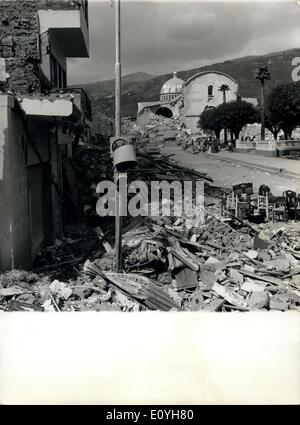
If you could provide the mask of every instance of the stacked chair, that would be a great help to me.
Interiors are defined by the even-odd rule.
[[[234,186],[232,192],[228,195],[223,197],[221,203],[221,214],[224,216],[229,215],[229,216],[233,215],[240,219],[248,219],[252,221],[262,220],[267,221],[271,219],[274,221],[279,221],[298,220],[300,216],[300,194],[297,195],[296,192],[289,190],[285,191],[282,196],[274,197],[267,185],[261,185],[259,188],[258,193],[254,193],[252,183],[242,183]]]

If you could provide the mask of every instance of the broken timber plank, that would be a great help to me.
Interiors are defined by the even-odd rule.
[[[197,273],[193,271],[186,267],[175,275],[176,280],[175,289],[177,290],[194,288],[198,286],[198,282]]]
[[[9,287],[7,288],[0,288],[0,297],[8,297],[17,295],[21,295],[35,292],[37,291],[29,290],[24,290],[17,288],[13,288]]]
[[[287,246],[284,248],[289,251],[296,259],[300,260],[300,252],[295,251],[291,248]]]
[[[223,307],[228,308],[233,310],[246,311],[250,311],[250,308],[244,307],[244,308],[229,304],[223,304]]]
[[[255,279],[264,281],[272,284],[276,286],[280,285],[281,284],[281,280],[276,278],[274,278],[267,276],[262,276],[251,272],[244,269],[240,269],[239,272],[246,276],[251,277]]]
[[[198,264],[191,258],[185,253],[183,251],[181,252],[178,251],[173,248],[170,248],[170,252],[177,258],[182,262],[188,267],[192,270],[197,271],[199,270],[199,264]]]
[[[229,211],[226,212],[233,218],[238,221],[238,222],[244,226],[249,228],[254,234],[255,235],[259,234],[259,232],[251,226],[251,225],[239,218],[235,215]]]
[[[294,270],[293,271],[286,275],[285,274],[285,278],[287,278],[300,274],[300,268],[298,268]]]

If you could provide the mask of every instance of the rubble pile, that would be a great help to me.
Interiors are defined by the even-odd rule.
[[[142,145],[158,146],[163,144],[165,146],[176,144],[181,145],[185,149],[191,148],[196,138],[193,134],[192,130],[186,128],[180,117],[176,118],[166,118],[160,115],[153,115],[148,122],[139,133],[142,137]],[[139,130],[135,130],[136,134]]]
[[[62,268],[65,270],[61,271],[64,275],[75,266],[89,257],[96,255],[103,255],[104,249],[99,249],[99,238],[94,229],[89,226],[82,224],[73,224],[68,226],[66,235],[56,240],[54,244],[50,246],[44,247],[36,258],[33,265],[35,273],[36,272],[56,271],[57,276],[60,272],[58,270]]]
[[[96,204],[99,196],[96,192],[96,188],[98,183],[104,180],[108,180],[113,181],[113,168],[108,145],[104,145],[101,147],[95,146],[79,145],[73,157],[74,168],[81,202],[81,206],[85,216],[92,217],[97,217],[96,210]],[[212,182],[212,178],[205,173],[199,172],[180,165],[172,161],[169,156],[157,155],[155,157],[147,154],[141,145],[137,151],[137,166],[128,171],[128,183],[136,180],[140,180],[150,185],[151,181],[180,181],[191,180],[196,178]],[[211,190],[208,186],[206,190]]]
[[[180,116],[176,118],[168,118],[158,115],[153,115],[148,122],[141,130],[135,124],[130,130],[132,134],[141,136],[141,146],[168,146],[176,144],[188,152],[195,153],[202,151],[207,137],[204,137],[199,134],[194,134],[192,130],[186,127]]]
[[[113,169],[108,144],[103,146],[94,146],[80,144],[73,156],[74,165],[77,179],[81,186],[80,187],[84,196],[84,190],[91,185],[97,183],[105,178],[112,178],[113,174]]]
[[[220,210],[222,189],[205,184],[205,220],[202,224],[198,217],[178,216],[137,217],[124,219],[123,246],[123,273],[114,273],[113,226],[103,226],[104,232],[98,227],[80,234],[74,233],[44,250],[43,255],[39,260],[40,267],[33,273],[13,271],[2,274],[0,278],[0,311],[44,311],[48,312],[73,311],[199,311],[221,312],[264,310],[300,310],[300,230],[297,224],[264,223],[254,227],[234,216],[227,218],[221,217]],[[108,148],[79,146],[75,154],[75,169],[79,182],[79,190],[86,206],[97,202],[96,185],[103,179],[112,179],[112,166]],[[159,180],[175,181],[198,180],[213,181],[208,175],[182,166],[172,161],[171,157],[159,154],[155,156],[147,155],[141,148],[137,153],[139,165],[128,173],[128,181],[139,179],[147,183]],[[69,265],[75,273],[68,277],[56,273],[44,274],[63,265]],[[166,120],[158,118],[162,124]],[[175,205],[171,199],[171,208]]]
[[[177,180],[182,181],[194,178],[198,178],[212,182],[212,179],[204,173],[198,172],[179,165],[170,160],[169,156],[165,157],[159,154],[154,157],[150,156],[144,149],[148,146],[158,146],[163,139],[164,143],[179,143],[188,146],[191,138],[190,131],[182,127],[179,120],[165,118],[161,116],[154,116],[151,122],[144,131],[137,128],[131,128],[130,134],[136,138],[137,158],[137,166],[128,172],[128,182],[135,180],[141,180],[148,183],[154,180],[159,181],[164,180],[168,181]],[[109,143],[98,146],[92,146],[83,144],[79,144],[73,156],[73,161],[75,174],[78,185],[79,195],[84,213],[87,215],[95,215],[98,196],[96,192],[96,188],[98,183],[103,180],[109,180],[113,181],[113,172],[112,159],[110,155]]]
[[[99,182],[106,179],[113,180],[113,168],[109,150],[109,144],[104,144],[101,146],[94,146],[79,144],[73,156],[73,161],[76,178],[78,185],[79,193],[82,204],[85,209],[91,209],[95,210],[94,206],[97,202],[96,187]]]
[[[23,272],[9,272],[2,275],[0,281],[0,309],[8,311],[16,310],[31,311],[143,311],[150,310],[173,311],[207,311],[300,310],[300,258],[299,229],[294,227],[274,229],[270,224],[261,231],[239,222],[225,221],[215,216],[208,215],[204,225],[196,227],[194,221],[176,217],[136,218],[124,235],[123,243],[124,265],[124,273],[112,273],[114,250],[109,250],[99,259],[82,264],[77,278],[63,281],[46,276]]]
[[[174,219],[173,223],[164,218],[163,225],[152,224],[153,233],[151,238],[146,234],[140,234],[136,246],[125,252],[125,269],[139,273],[147,273],[147,276],[163,285],[165,289],[180,305],[182,310],[226,311],[237,310],[244,311],[260,309],[275,310],[300,309],[300,269],[299,230],[281,230],[264,232],[262,240],[255,230],[237,223],[234,228],[214,217],[209,217],[205,225],[198,228],[191,227],[183,219]]]

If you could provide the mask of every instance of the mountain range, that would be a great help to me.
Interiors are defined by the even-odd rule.
[[[300,48],[293,49],[256,56],[248,56],[216,63],[189,70],[181,71],[177,71],[177,76],[185,81],[193,75],[202,71],[213,70],[224,72],[234,78],[239,84],[239,92],[242,97],[259,97],[260,89],[259,82],[254,78],[259,67],[267,65],[271,73],[271,80],[266,82],[266,89],[267,93],[274,87],[280,84],[292,82],[291,74],[293,69],[292,63],[293,57],[300,57]],[[142,72],[127,75],[122,78],[122,86],[121,105],[122,117],[132,117],[136,116],[137,110],[137,102],[150,101],[159,100],[160,91],[162,84],[172,77],[172,73],[156,76]],[[113,118],[114,112],[114,79],[86,84],[81,85],[87,92],[92,100],[94,120],[97,124],[99,117],[105,115],[106,117]]]

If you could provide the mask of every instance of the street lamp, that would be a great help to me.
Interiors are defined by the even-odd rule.
[[[120,25],[120,0],[115,0],[115,47],[116,51],[115,72],[115,137],[121,137],[121,53],[120,34],[121,30]],[[122,219],[120,213],[121,208],[120,207],[121,200],[120,195],[118,191],[118,186],[119,174],[116,167],[114,169],[115,197],[115,268],[117,272],[121,272],[122,262]]]
[[[127,180],[126,170],[136,164],[136,157],[133,143],[130,137],[122,137],[121,134],[121,51],[120,34],[121,30],[120,19],[120,0],[115,0],[115,35],[116,51],[115,74],[115,136],[111,140],[111,153],[113,158],[114,164],[115,201],[115,271],[120,272],[122,268],[122,216],[124,199],[122,197],[122,191],[119,190],[120,185],[119,184],[122,179]]]

